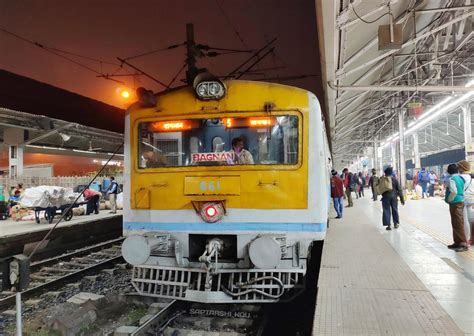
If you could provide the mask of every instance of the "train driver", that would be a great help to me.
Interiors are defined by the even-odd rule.
[[[247,150],[243,148],[244,146],[243,139],[239,137],[232,139],[232,148],[230,152],[234,154],[234,159],[233,164],[238,164],[242,165],[249,164],[254,164],[254,161],[251,153]]]
[[[145,159],[147,168],[153,168],[162,167],[167,165],[166,157],[165,157],[160,153],[153,151],[149,150],[151,151],[145,151],[143,154],[143,158]]]

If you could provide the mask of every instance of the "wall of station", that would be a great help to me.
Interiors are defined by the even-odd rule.
[[[51,176],[85,176],[99,171],[106,160],[88,157],[68,155],[47,154],[39,153],[24,153],[24,160],[25,174],[31,176],[31,174],[27,172],[39,169],[38,165],[44,165],[44,168],[48,167],[51,172]],[[123,164],[123,160],[114,160],[110,166],[106,168],[105,174],[117,174],[118,172],[122,172]],[[0,174],[4,173],[8,174],[8,151],[0,151]],[[44,175],[44,169],[41,169],[41,175]]]

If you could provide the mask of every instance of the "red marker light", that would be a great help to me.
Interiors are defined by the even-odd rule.
[[[219,203],[215,202],[209,202],[204,204],[201,208],[200,213],[201,218],[205,221],[209,223],[213,223],[220,220],[223,216],[224,214],[224,210],[223,206]]]
[[[209,206],[205,211],[206,211],[207,216],[211,217],[215,216],[217,212],[215,208],[213,206]]]

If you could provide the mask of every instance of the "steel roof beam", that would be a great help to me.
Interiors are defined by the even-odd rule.
[[[330,88],[334,90],[355,91],[363,91],[367,92],[374,91],[408,91],[431,92],[470,92],[474,91],[474,87],[456,86],[433,86],[429,85],[415,86],[400,85],[392,86],[383,86],[379,85],[365,86],[337,86],[332,83],[328,83]]]
[[[447,22],[443,24],[431,29],[428,31],[413,38],[402,44],[401,48],[388,51],[356,67],[351,69],[342,75],[347,76],[369,66],[382,60],[394,54],[399,50],[401,50],[415,43],[424,38],[429,36],[450,26],[457,22],[459,22],[468,18],[474,14],[474,10],[469,10],[469,11],[458,16],[453,18]]]

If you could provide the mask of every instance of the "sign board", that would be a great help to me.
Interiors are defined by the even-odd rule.
[[[192,156],[192,161],[193,163],[202,162],[234,162],[234,153],[232,152],[214,152],[212,153],[193,153]]]

